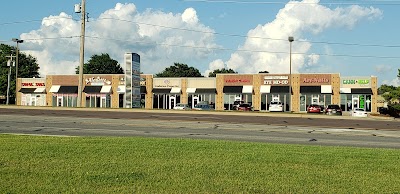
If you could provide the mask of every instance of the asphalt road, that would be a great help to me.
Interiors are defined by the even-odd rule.
[[[365,147],[400,148],[400,122],[394,121],[370,119],[371,118],[357,119],[349,117],[342,117],[315,115],[258,113],[212,112],[149,110],[104,109],[66,109],[17,107],[13,108],[6,107],[0,107],[0,133],[69,136],[133,136],[179,138],[215,139],[245,141],[283,143],[313,145],[351,146]]]

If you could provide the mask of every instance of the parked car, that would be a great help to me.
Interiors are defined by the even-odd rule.
[[[232,110],[238,110],[239,105],[244,103],[244,101],[234,101],[232,108]]]
[[[175,110],[190,110],[191,109],[189,105],[188,104],[178,103],[177,103],[175,107],[172,108]]]
[[[323,112],[323,108],[319,105],[315,104],[312,104],[308,106],[307,109],[307,113],[319,113]]]
[[[331,104],[332,105],[328,105],[325,110],[325,113],[328,115],[342,115],[342,110],[339,105]]]
[[[282,102],[276,101],[272,101],[269,105],[269,111],[272,112],[283,112],[284,110],[284,104]]]
[[[356,108],[352,110],[352,114],[350,114],[354,117],[367,117],[368,115],[368,114],[364,109],[358,108]]]
[[[251,105],[246,103],[241,104],[239,105],[237,110],[242,111],[251,111],[252,109]]]
[[[214,109],[211,105],[207,104],[196,104],[193,109],[194,110],[214,110]]]

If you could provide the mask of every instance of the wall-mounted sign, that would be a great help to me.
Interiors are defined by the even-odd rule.
[[[341,83],[340,83],[342,88],[370,88],[371,86],[371,77],[342,77],[341,79]]]
[[[111,83],[112,82],[106,79],[107,78],[96,77],[93,77],[85,79],[86,85],[96,85],[94,86],[99,85],[110,85]]]
[[[300,77],[300,81],[301,85],[305,86],[306,85],[312,86],[325,85],[331,85],[331,75],[329,74],[301,74]]]
[[[142,77],[140,77],[140,84],[141,86],[145,86],[146,84],[146,78]]]
[[[35,82],[37,83],[34,82],[33,84],[32,82],[26,83],[22,82],[24,83],[21,83],[21,86],[24,87],[45,87],[45,83]]]
[[[154,78],[153,81],[153,87],[156,88],[169,88],[176,87],[180,88],[181,86],[181,79],[179,78]]]
[[[253,83],[253,76],[251,75],[225,75],[224,78],[224,85],[227,86],[235,86],[252,85]]]
[[[277,75],[275,76],[264,76],[264,85],[285,85],[289,84],[289,76],[283,75]]]

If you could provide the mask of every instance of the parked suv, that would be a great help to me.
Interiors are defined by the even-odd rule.
[[[333,105],[328,105],[326,108],[325,113],[328,115],[342,115],[342,110],[339,105],[337,105],[331,104]]]
[[[271,103],[270,101],[269,107],[269,111],[271,112],[275,112],[275,111],[279,112],[283,112],[284,110],[284,104],[282,102],[276,101],[272,101]]]

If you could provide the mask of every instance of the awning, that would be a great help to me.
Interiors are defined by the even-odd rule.
[[[100,93],[111,93],[112,86],[110,85],[106,85],[102,86],[102,87],[100,91]]]
[[[187,88],[186,91],[186,93],[195,93],[196,92],[196,88]]]
[[[251,85],[244,85],[242,91],[242,93],[247,94],[252,94],[253,92],[253,86]]]
[[[142,94],[146,94],[147,92],[146,86],[140,86],[140,93]]]
[[[351,93],[354,94],[373,94],[373,93],[371,88],[351,88]]]
[[[346,93],[350,94],[351,92],[351,88],[340,88],[340,93]]]
[[[84,90],[82,91],[85,93],[100,93],[100,92],[102,88],[102,86],[85,86]]]
[[[126,86],[124,85],[119,85],[117,88],[117,93],[125,93],[126,91]]]
[[[37,89],[35,88],[21,88],[19,91],[19,92],[24,93],[35,93],[33,92]]]
[[[156,93],[167,94],[168,93],[169,94],[171,90],[171,88],[153,88],[152,93]]]
[[[171,88],[170,93],[173,94],[180,94],[181,92],[181,88],[176,87],[172,87],[174,88]]]
[[[243,86],[224,86],[223,91],[223,93],[233,93],[238,94],[242,93]]]
[[[270,93],[290,93],[289,86],[271,86]]]
[[[57,93],[59,90],[61,86],[59,85],[55,85],[51,86],[51,87],[49,91],[51,93]]]
[[[57,93],[69,94],[73,94],[78,93],[78,86],[61,86],[58,91]]]
[[[214,94],[216,93],[216,89],[214,88],[197,88],[195,92],[195,93],[202,94]]]
[[[271,85],[261,85],[260,90],[260,94],[263,94],[270,93],[271,89]]]
[[[332,85],[321,85],[321,94],[332,94]]]
[[[300,93],[312,93],[317,94],[321,93],[321,86],[300,86]]]
[[[45,93],[46,88],[44,87],[40,87],[42,88],[35,88],[37,89],[33,92],[36,93]]]

